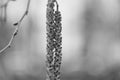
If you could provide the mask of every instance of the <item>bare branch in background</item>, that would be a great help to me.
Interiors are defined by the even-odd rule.
[[[14,23],[15,26],[19,24],[21,24],[21,23],[24,18],[28,13],[29,8],[31,0],[28,0],[27,7],[25,12],[21,18],[18,22]]]
[[[3,52],[9,48],[10,48],[11,45],[14,39],[17,34],[22,21],[24,18],[28,13],[29,8],[30,4],[30,1],[32,0],[28,0],[27,7],[25,12],[21,18],[18,22],[13,24],[15,27],[16,25],[16,28],[12,35],[12,36],[9,42],[4,48],[0,50],[0,56],[2,53]]]

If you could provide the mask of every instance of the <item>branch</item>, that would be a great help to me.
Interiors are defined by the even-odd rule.
[[[7,48],[10,48],[14,38],[17,34],[18,32],[18,27],[17,27],[14,32],[9,42],[4,48],[0,50],[0,53],[4,52]]]
[[[9,48],[10,48],[13,41],[18,32],[20,26],[22,21],[24,18],[28,13],[29,8],[30,4],[30,1],[32,0],[28,0],[27,7],[25,12],[21,18],[18,22],[13,24],[15,27],[16,25],[16,28],[12,35],[12,36],[9,42],[4,48],[0,50],[0,56],[2,53],[3,52]]]
[[[24,18],[28,13],[29,8],[31,0],[28,0],[27,7],[25,12],[19,21],[13,24],[15,26],[22,22],[22,21]]]

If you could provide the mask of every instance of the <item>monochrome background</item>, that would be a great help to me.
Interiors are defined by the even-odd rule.
[[[119,80],[120,54],[120,1],[118,0],[58,0],[59,6],[62,16],[62,35],[63,39],[62,43],[63,51],[62,49],[63,58],[62,56],[61,76],[61,80],[115,80]],[[29,13],[23,20],[17,36],[15,38],[12,44],[11,43],[11,48],[8,49],[0,55],[0,80],[41,80],[45,79],[46,75],[46,68],[45,64],[46,52],[46,8],[47,0],[31,0],[29,11]],[[13,26],[13,23],[17,22],[21,17],[25,11],[27,6],[27,0],[18,0],[14,1],[10,1],[7,8],[7,22],[5,23],[2,22],[2,16],[0,16],[0,49],[2,49],[9,41],[15,29],[15,26]],[[0,10],[0,13],[2,13],[2,10]]]

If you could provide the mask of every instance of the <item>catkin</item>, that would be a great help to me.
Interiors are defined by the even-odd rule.
[[[61,14],[59,10],[57,9],[59,8],[57,3],[56,0],[48,0],[47,9],[46,17],[47,19],[47,23],[46,21],[47,27],[46,25],[47,29],[47,52],[46,59],[47,75],[47,79],[45,80],[60,80],[60,71],[62,56],[62,52],[61,54],[62,49],[61,44],[62,46],[62,41],[61,32],[62,28],[61,23]],[[56,10],[54,9],[55,5],[56,2]]]

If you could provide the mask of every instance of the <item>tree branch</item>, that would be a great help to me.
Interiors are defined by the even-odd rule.
[[[4,52],[7,48],[10,48],[14,38],[17,34],[18,32],[18,28],[16,28],[13,34],[12,35],[12,36],[9,42],[4,48],[0,50],[0,53]]]
[[[13,24],[15,26],[22,22],[22,21],[24,18],[28,13],[29,8],[31,0],[28,0],[27,7],[25,12],[19,21]]]
[[[0,51],[0,56],[2,53],[3,52],[12,46],[10,45],[12,44],[14,39],[17,34],[22,21],[24,18],[28,13],[29,8],[30,4],[30,1],[32,0],[28,0],[27,7],[25,12],[21,18],[18,22],[13,24],[15,27],[16,25],[16,28],[12,35],[12,36],[10,40],[6,46],[2,49]]]

